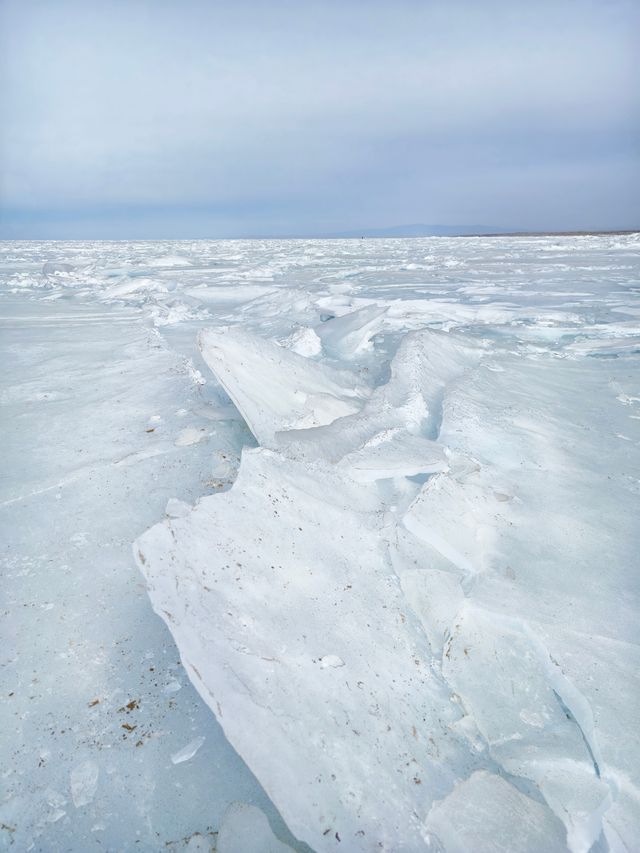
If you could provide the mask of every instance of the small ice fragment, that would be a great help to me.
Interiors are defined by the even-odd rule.
[[[47,817],[47,821],[51,823],[55,823],[59,820],[66,815],[66,811],[62,809],[56,809],[50,813]]]
[[[205,430],[192,427],[188,427],[180,431],[174,442],[175,446],[187,446],[196,444],[207,437]]]
[[[307,327],[300,327],[290,335],[284,344],[291,350],[299,355],[306,357],[310,357],[321,354],[322,349],[322,342],[314,329]]]
[[[86,761],[76,766],[71,772],[70,777],[70,783],[72,798],[76,808],[86,805],[93,800],[97,787],[99,772],[99,767],[94,761]]]
[[[179,518],[188,515],[192,508],[189,504],[179,499],[172,498],[168,500],[165,510],[165,515],[172,518]]]
[[[326,655],[320,658],[320,664],[321,668],[326,668],[330,667],[335,668],[341,667],[345,665],[344,661],[339,657],[335,655]]]
[[[190,760],[197,752],[203,744],[205,740],[204,735],[193,740],[184,747],[171,755],[171,760],[173,764],[178,764]]]
[[[182,686],[180,682],[176,679],[173,679],[167,683],[164,688],[164,693],[174,693],[179,691]]]

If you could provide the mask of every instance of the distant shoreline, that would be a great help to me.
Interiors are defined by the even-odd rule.
[[[109,238],[93,237],[71,238],[16,238],[0,237],[0,243],[79,243],[92,242],[115,243],[189,242],[218,241],[275,241],[282,240],[301,241],[318,240],[322,241],[371,240],[399,240],[491,238],[532,237],[624,236],[640,234],[640,228],[633,229],[558,231],[476,232],[478,233],[405,235],[400,234],[388,235],[335,236],[323,235],[294,236],[290,235],[278,236],[264,236],[256,235],[240,237],[185,237]]]
[[[390,235],[372,235],[352,236],[302,237],[298,238],[292,237],[273,238],[267,237],[245,239],[328,239],[349,240],[354,239],[358,240],[371,239],[377,240],[384,239],[437,239],[494,237],[521,237],[588,236],[627,235],[640,234],[640,228],[635,229],[593,230],[563,231],[505,231],[449,234],[445,235],[441,234],[407,235],[398,234]]]
[[[640,234],[640,228],[638,229],[593,230],[565,231],[528,231],[500,232],[459,236],[476,236],[493,237],[500,236],[504,237],[523,236],[580,236],[627,235]]]

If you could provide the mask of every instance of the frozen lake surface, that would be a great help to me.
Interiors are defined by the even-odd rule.
[[[640,683],[638,554],[640,547],[640,244],[637,236],[302,241],[0,243],[0,375],[4,460],[0,498],[2,534],[2,788],[0,843],[6,849],[49,851],[205,850],[428,851],[636,851],[640,846]]]

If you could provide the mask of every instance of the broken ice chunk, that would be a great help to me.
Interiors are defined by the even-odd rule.
[[[303,357],[312,357],[320,354],[322,349],[322,344],[318,335],[314,329],[307,327],[298,327],[284,342],[288,349]]]
[[[489,747],[492,758],[508,773],[531,780],[566,827],[568,848],[576,853],[586,853],[597,840],[602,828],[602,816],[611,804],[609,788],[601,778],[590,737],[591,726],[582,729],[577,719],[587,715],[580,712],[580,698],[552,662],[548,652],[523,621],[481,610],[465,602],[455,618],[455,626],[446,646],[443,662],[443,674],[474,718]],[[576,709],[574,714],[566,702]]]
[[[175,446],[181,447],[193,445],[198,443],[208,437],[204,429],[199,429],[195,427],[188,427],[181,430],[178,434],[174,442]]]
[[[88,760],[74,767],[70,775],[70,785],[73,802],[76,808],[86,805],[93,800],[97,788],[99,773],[99,767],[94,761]]]
[[[167,503],[165,510],[165,515],[172,518],[178,518],[186,516],[191,510],[191,505],[181,500],[172,497]]]
[[[326,351],[342,358],[349,358],[370,347],[370,339],[382,329],[384,315],[387,313],[388,308],[375,305],[369,305],[339,317],[333,317],[315,329]]]
[[[74,268],[71,264],[62,262],[52,261],[48,261],[43,264],[42,273],[45,275],[51,275],[61,273],[67,273],[72,272]]]
[[[344,661],[337,655],[326,655],[320,658],[320,664],[321,668],[337,668],[341,667],[345,665]]]

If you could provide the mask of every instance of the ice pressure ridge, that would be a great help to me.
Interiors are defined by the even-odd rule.
[[[585,383],[600,381],[596,373],[576,375],[573,361],[552,378],[565,403],[558,408],[545,363],[502,352],[498,361],[489,342],[456,333],[426,329],[405,333],[391,357],[387,381],[371,389],[349,362],[382,327],[385,311],[369,306],[333,319],[282,345],[238,327],[206,329],[198,335],[201,355],[243,417],[260,446],[244,450],[237,480],[228,492],[203,498],[188,514],[163,520],[136,541],[135,552],[154,607],[170,628],[191,679],[294,832],[316,850],[562,851],[631,850],[638,831],[637,753],[619,748],[620,711],[611,691],[594,692],[592,672],[620,682],[619,704],[625,705],[623,678],[606,664],[615,644],[626,644],[632,617],[621,604],[615,628],[604,603],[597,524],[578,510],[596,484],[580,459],[591,451],[578,413],[585,412]],[[624,573],[609,582],[627,583],[622,545],[612,541],[608,559]],[[599,510],[615,526],[615,500],[604,495]]]

